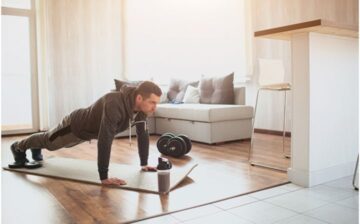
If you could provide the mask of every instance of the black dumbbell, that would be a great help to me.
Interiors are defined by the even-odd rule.
[[[174,137],[170,139],[169,138],[167,145],[167,151],[168,155],[172,156],[177,158],[182,156],[185,155],[186,151],[186,144],[184,140],[182,138],[178,137]]]
[[[169,139],[173,138],[174,136],[175,138],[175,135],[171,133],[167,133],[163,134],[158,140],[157,143],[157,147],[160,153],[162,153],[162,154],[166,155],[168,154],[167,152],[167,148]]]
[[[157,145],[159,152],[165,155],[171,156],[174,157],[180,157],[188,153],[191,149],[192,145],[191,146],[191,141],[186,135],[182,135],[176,136],[174,134],[170,133],[164,133],[159,139],[157,143]]]
[[[190,151],[192,147],[192,144],[190,138],[187,138],[189,137],[183,134],[179,134],[181,135],[176,136],[182,138],[186,144],[186,150],[185,154],[188,154]]]

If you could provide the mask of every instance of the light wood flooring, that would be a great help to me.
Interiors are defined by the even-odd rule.
[[[193,147],[188,156],[180,159],[171,159],[175,168],[191,161],[196,161],[199,165],[179,187],[175,189],[168,195],[160,195],[105,187],[71,181],[56,179],[24,174],[2,170],[2,223],[120,223],[147,218],[193,207],[278,185],[287,182],[287,173],[249,165],[247,160],[250,140],[223,143],[215,145],[210,145],[193,142]],[[282,154],[282,137],[263,134],[256,134],[255,142],[254,159],[285,168],[289,166],[290,160],[285,158]],[[132,138],[134,143],[130,146],[127,138],[120,138],[113,141],[111,162],[116,163],[130,164],[136,166],[140,165],[137,153],[136,139]],[[43,150],[45,157],[54,156],[92,160],[96,160],[97,141],[90,141],[74,147],[53,152]],[[12,159],[9,147],[13,141],[22,139],[27,136],[2,137],[2,166],[6,166]],[[151,136],[151,143],[149,161],[149,165],[156,165],[159,154],[156,148],[156,141],[159,136]],[[291,139],[287,138],[286,145],[288,150]]]

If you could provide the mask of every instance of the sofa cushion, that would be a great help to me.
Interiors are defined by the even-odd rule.
[[[214,122],[232,120],[248,119],[252,117],[253,112],[253,108],[251,106],[237,105],[231,105],[209,104],[159,104],[155,112],[154,116],[168,118],[185,120],[207,122]]]
[[[234,73],[231,73],[231,74],[221,77],[202,78],[200,84],[200,103],[211,104],[233,104],[234,102],[234,88],[233,83],[234,77]]]
[[[182,102],[188,85],[190,85],[197,88],[199,81],[191,82],[191,81],[176,79],[171,79],[168,92],[167,95],[170,102],[179,103],[181,103]]]
[[[200,96],[199,89],[190,85],[188,85],[183,99],[183,103],[199,103],[200,101]]]
[[[114,79],[116,90],[116,91],[120,91],[121,87],[124,85],[132,86],[135,87],[141,83],[141,81],[126,81],[122,80]]]

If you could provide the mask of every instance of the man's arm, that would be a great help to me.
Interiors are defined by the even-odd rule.
[[[100,126],[98,138],[98,168],[100,179],[103,180],[108,179],[108,170],[110,158],[111,151],[111,147],[114,137],[116,133],[116,123],[112,121],[111,120],[109,116],[112,114],[108,114],[108,110],[106,110],[106,105],[105,107],[102,116]]]
[[[136,128],[137,132],[138,150],[139,155],[140,159],[140,164],[142,167],[142,171],[148,171],[153,172],[157,170],[156,167],[148,166],[147,164],[148,160],[149,148],[149,134],[146,121],[140,123],[138,123]]]
[[[138,152],[140,159],[140,165],[142,166],[146,166],[148,162],[149,148],[149,135],[146,122],[146,117],[140,120],[145,122],[141,122],[136,125],[137,140],[138,146]]]

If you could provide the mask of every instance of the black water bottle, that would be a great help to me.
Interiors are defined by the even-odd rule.
[[[160,157],[158,159],[157,173],[158,175],[158,187],[159,193],[163,194],[167,194],[169,192],[170,188],[170,171],[172,166],[171,162],[168,159]]]

